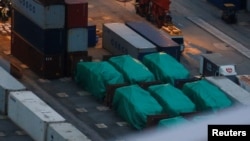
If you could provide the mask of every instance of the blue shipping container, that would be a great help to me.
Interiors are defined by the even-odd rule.
[[[12,24],[13,30],[23,37],[26,40],[33,46],[39,50],[43,53],[47,54],[64,53],[65,53],[66,47],[66,32],[64,28],[58,29],[43,29],[41,28],[26,17],[16,10],[14,8],[12,19]]]
[[[11,36],[11,54],[14,56],[23,63],[30,67],[29,68],[40,76],[44,78],[50,79],[55,78],[59,78],[64,76],[65,64],[65,53],[55,54],[45,54],[41,52],[35,48],[29,43],[16,33],[12,31]]]
[[[146,39],[152,43],[157,46],[157,50],[165,52],[169,54],[175,58],[176,58],[176,60],[180,61],[181,50],[180,45],[174,41],[169,37],[168,37],[162,33],[155,27],[145,22],[136,22],[130,21],[132,22],[126,22],[125,24],[140,35],[144,37]]]
[[[96,25],[94,24],[88,23],[88,47],[94,47],[98,41],[98,38],[96,34]]]

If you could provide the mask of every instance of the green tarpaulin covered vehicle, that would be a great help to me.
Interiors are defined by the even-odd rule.
[[[155,75],[156,79],[161,81],[173,84],[176,79],[186,79],[190,77],[190,72],[186,69],[184,65],[183,65],[170,55],[167,54],[163,52],[159,52],[150,54],[144,56],[142,61],[149,70]]]
[[[147,121],[147,117],[150,115],[158,115],[162,114],[163,110],[162,106],[157,102],[155,98],[153,98],[149,92],[141,88],[140,86],[136,85],[131,85],[122,87],[116,89],[113,100],[113,107],[116,112],[125,120],[129,123],[135,128],[139,130],[145,128],[146,126]]]
[[[79,62],[77,65],[75,76],[75,81],[83,87],[83,89],[89,92],[95,96],[97,98],[101,100],[103,100],[105,96],[106,90],[106,86],[109,85],[116,84],[120,84],[125,83],[124,79],[122,74],[118,71],[109,63],[105,61],[100,61],[102,62]]]
[[[167,114],[172,117],[175,116],[179,116],[180,114],[187,113],[192,113],[196,112],[196,107],[194,103],[180,90],[176,88],[170,84],[161,84],[159,85],[153,85],[148,88],[148,90],[155,99],[160,103],[164,110],[166,114]]]
[[[229,107],[233,104],[231,99],[221,90],[217,87],[206,80],[204,79],[198,81],[186,83],[183,87],[182,90],[195,104],[197,108],[197,110],[202,111],[215,111]]]
[[[148,82],[155,81],[155,78],[152,72],[143,64],[138,60],[134,58],[129,55],[120,55],[122,56],[118,56],[112,57],[108,60],[116,69],[122,73],[124,77],[126,82],[132,84],[138,83],[141,82]]]
[[[165,127],[170,128],[168,127],[173,127],[183,124],[190,124],[192,126],[193,122],[194,123],[205,121],[215,117],[217,115],[215,114],[209,114],[205,115],[203,114],[200,114],[196,115],[192,116],[194,117],[190,117],[186,118],[185,116],[178,116],[170,118],[166,118],[162,119],[158,122],[157,127]]]

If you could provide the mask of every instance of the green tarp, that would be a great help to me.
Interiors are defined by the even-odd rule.
[[[228,107],[232,105],[232,103],[228,96],[222,91],[217,87],[206,80],[204,79],[201,80],[184,84],[183,88],[182,89],[185,94],[194,102],[197,108],[197,110],[202,111],[210,111],[210,110],[214,111]]]
[[[194,123],[205,121],[215,117],[217,115],[211,114],[213,115],[198,115],[191,117],[188,118],[188,119],[182,116],[180,116],[169,118],[163,119],[158,122],[157,126],[160,127],[175,127],[177,125],[183,124],[190,123],[191,126]]]
[[[112,65],[107,62],[103,61],[99,62],[79,62],[77,65],[75,77],[75,81],[80,84],[83,88],[85,90],[89,92],[99,99],[101,99],[102,100],[105,96],[106,90],[106,86],[112,84],[120,84],[125,83],[122,74],[115,69]]]
[[[116,89],[115,94],[113,100],[113,107],[116,112],[125,120],[129,123],[135,128],[138,129],[142,129],[146,127],[147,117],[149,115],[157,115],[162,114],[163,110],[160,104],[153,98],[149,92],[143,89],[137,85],[129,85],[131,86],[127,86],[121,87]]]
[[[147,66],[151,72],[155,75],[156,79],[161,81],[173,84],[175,79],[186,79],[190,77],[190,73],[183,65],[170,55],[167,54],[163,52],[157,52],[159,53],[155,53],[149,54],[144,56],[142,61],[145,66]]]
[[[116,69],[122,73],[127,83],[134,84],[138,82],[148,82],[156,80],[152,72],[150,72],[148,68],[138,60],[134,58],[133,58],[129,55],[120,55],[122,56],[111,57],[109,60],[109,61]]]
[[[194,112],[196,111],[196,107],[194,103],[180,90],[176,88],[170,84],[161,84],[159,85],[154,85],[149,87],[148,89],[151,94],[162,106],[165,112],[171,116],[177,116],[181,114],[182,113],[189,113]]]
[[[169,118],[160,120],[158,124],[158,127],[168,127],[166,128],[175,127],[177,125],[188,123],[191,122],[186,119],[180,116],[177,117]]]

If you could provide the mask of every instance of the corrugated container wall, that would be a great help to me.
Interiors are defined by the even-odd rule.
[[[87,51],[88,45],[88,29],[86,28],[70,28],[69,30],[68,28],[67,35],[67,52],[74,52],[83,51]]]
[[[21,13],[33,22],[39,26],[43,29],[58,28],[64,28],[65,26],[65,5],[61,4],[62,5],[53,5],[45,6],[38,2],[34,0],[12,0],[12,5],[15,9]]]
[[[30,60],[30,58],[28,54],[29,54],[29,49],[31,46],[28,42],[14,31],[12,31],[11,34],[11,55],[18,59],[19,60],[23,63],[28,65],[28,63]]]
[[[149,41],[156,46],[158,51],[162,51],[167,53],[169,54],[177,60],[180,61],[181,52],[180,47],[180,45],[174,41],[169,37],[168,37],[161,32],[155,27],[145,22],[134,22],[130,21],[132,22],[126,22],[125,24],[130,28],[140,35],[147,39]]]
[[[47,135],[47,141],[90,141],[87,137],[86,135],[85,135],[76,128],[76,127],[69,123],[53,123],[49,125]]]
[[[8,99],[9,100],[8,107],[8,117],[17,125],[21,128],[28,134],[36,141],[46,141],[46,137],[47,129],[50,123],[54,123],[65,122],[65,119],[53,109],[31,91],[20,91],[18,92],[11,92]]]
[[[30,44],[23,38],[14,31],[13,31],[11,35],[11,54],[25,64],[29,66],[31,70],[32,70],[36,73],[41,77],[49,79],[58,78],[64,76],[65,65],[65,57],[64,53],[48,55],[43,53],[39,51]]]
[[[92,23],[88,23],[88,47],[94,47],[98,41],[98,38],[96,32],[96,25]]]
[[[135,58],[141,60],[145,54],[154,53],[152,52],[157,52],[157,50],[156,46],[151,43],[140,35],[128,27],[123,23],[105,23],[107,24],[103,24],[103,36],[102,34],[103,39],[102,44],[104,49],[106,49],[115,55],[126,54],[128,54]]]
[[[14,9],[12,13],[12,30],[16,32],[20,35],[36,48],[42,52],[47,54],[64,53],[66,48],[66,33],[65,28],[51,29],[43,29],[39,27],[39,26],[35,24],[21,13]]]
[[[44,5],[51,5],[60,4],[64,4],[64,0],[37,0],[40,2]],[[23,1],[24,1],[25,0],[23,0]]]
[[[17,91],[26,90],[26,87],[16,79],[9,73],[6,70],[1,67],[0,68],[0,77],[1,75],[0,82],[0,113],[5,114],[6,116],[7,112],[8,96],[11,91]]]
[[[224,3],[233,3],[236,7],[237,10],[241,10],[241,9],[245,8],[245,0],[206,0],[209,2],[214,5],[220,9],[223,9]]]
[[[66,8],[66,27],[68,28],[72,28],[87,27],[88,23],[88,4],[86,0],[65,0]]]

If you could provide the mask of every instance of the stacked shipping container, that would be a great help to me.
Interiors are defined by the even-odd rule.
[[[12,31],[11,46],[11,51],[12,55],[13,55],[21,61],[30,67],[34,72],[38,73],[41,77],[48,78],[57,78],[63,76],[64,74],[63,69],[64,71],[64,54],[46,54],[39,52],[41,51],[36,50],[36,48],[29,43],[22,37],[19,35],[14,31]]]
[[[47,54],[51,54],[64,53],[65,49],[65,32],[64,28],[57,28],[49,29],[47,28],[43,29],[27,18],[22,14],[16,10],[14,8],[12,16],[13,18],[12,23],[13,27],[12,25],[13,30],[25,39],[31,44],[39,51],[42,53]]]
[[[64,64],[66,45],[65,19],[65,8],[64,4],[59,4],[51,5],[47,3],[49,5],[42,5],[44,4],[34,0],[13,0],[12,3],[13,7],[12,18],[12,29],[13,33],[10,35],[12,36],[11,43],[11,54],[21,61],[26,64],[36,73],[42,77],[47,78],[56,78],[60,77],[64,75]],[[47,2],[46,0],[41,2]]]
[[[75,64],[82,59],[85,59],[86,53],[88,46],[88,3],[84,0],[65,0],[66,10],[66,25],[67,39],[66,60],[67,64],[66,75],[72,75],[74,69],[76,65]]]
[[[74,56],[86,56],[88,43],[88,32],[87,28],[88,22],[88,3],[84,0],[46,0],[13,0],[12,3],[13,7],[12,18],[12,29],[11,54],[21,61],[26,64],[36,73],[42,77],[51,79],[54,78],[58,78],[70,74],[73,66],[71,61]]]
[[[53,29],[64,28],[65,22],[65,7],[63,4],[51,5],[43,5],[43,4],[33,0],[12,0],[12,4],[14,8],[15,9],[21,13],[30,20],[39,26],[40,28],[45,29]]]

